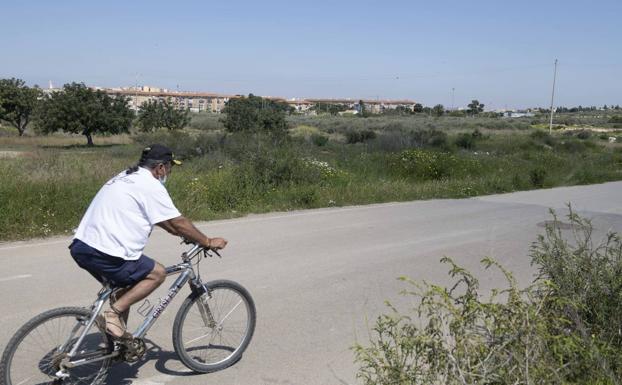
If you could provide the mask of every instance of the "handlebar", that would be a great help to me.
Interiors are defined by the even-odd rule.
[[[187,239],[185,237],[181,237],[182,239],[182,244],[192,245],[201,249],[197,251],[203,251],[205,255],[212,256],[208,253],[211,252],[215,253],[218,257],[222,258],[222,257],[217,250],[218,249],[210,248],[206,248],[197,244],[197,243]]]

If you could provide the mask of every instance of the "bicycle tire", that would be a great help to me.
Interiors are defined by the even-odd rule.
[[[89,309],[77,307],[64,307],[47,311],[36,316],[23,325],[13,336],[8,343],[0,360],[0,379],[6,385],[27,384],[31,383],[42,384],[47,383],[51,384],[60,383],[51,376],[57,371],[62,354],[67,352],[74,344],[70,343],[59,353],[57,349],[71,339],[74,343],[82,331],[82,327],[91,314]],[[111,362],[111,358],[93,364],[95,372],[87,377],[81,378],[81,374],[89,369],[89,365],[84,365],[68,370],[70,377],[63,380],[61,384],[100,384],[104,379]],[[81,346],[88,346],[109,352],[113,350],[113,341],[104,331],[93,325]],[[43,345],[49,345],[44,340],[44,333],[51,334],[56,331],[56,343],[51,342],[49,346],[34,346],[36,341]],[[65,319],[68,325],[73,325],[65,334],[66,328],[60,324]],[[20,348],[28,350],[28,354],[22,360]],[[30,358],[37,364],[32,366],[27,362],[15,362],[19,361],[28,361]],[[23,377],[22,372],[33,373],[31,377]],[[85,350],[80,350],[80,354],[84,354]],[[34,342],[29,341],[31,336]],[[43,353],[43,358],[39,356]],[[37,350],[39,355],[35,354]],[[37,381],[34,377],[38,377]]]
[[[176,316],[173,327],[173,342],[174,348],[183,364],[195,372],[206,373],[222,370],[234,364],[239,360],[251,341],[256,323],[256,309],[252,298],[247,290],[236,282],[224,280],[210,281],[204,285],[207,289],[211,296],[208,302],[214,320],[218,323],[217,327],[206,326],[198,307],[197,301],[202,298],[200,293],[193,293],[189,295],[181,306]],[[191,327],[195,324],[203,325],[197,328],[203,331],[209,331],[211,335],[207,346],[192,347],[189,343],[198,340],[204,340],[208,334],[193,339],[187,340],[193,333]],[[237,332],[243,329],[239,338],[232,338],[235,346],[226,346],[230,339],[223,339],[223,333],[225,320],[227,331]],[[230,352],[224,358],[211,362],[207,354],[218,355],[224,351]],[[239,306],[243,302],[245,306],[238,311]],[[217,345],[212,343],[215,339],[219,339]],[[237,325],[244,322],[243,327]],[[187,337],[185,343],[183,337]],[[232,302],[233,297],[237,298]]]

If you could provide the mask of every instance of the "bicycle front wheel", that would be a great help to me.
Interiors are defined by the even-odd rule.
[[[81,334],[90,316],[90,311],[84,308],[72,307],[66,307],[51,310],[36,316],[19,329],[9,342],[0,361],[0,380],[7,385],[50,384],[99,384],[103,379],[110,364],[110,359],[102,360],[68,369],[69,377],[61,381],[55,378],[55,374],[60,368],[60,364]],[[81,345],[76,358],[100,356],[112,351],[113,343],[106,333],[93,324]]]
[[[202,295],[194,293],[187,297],[176,316],[173,328],[173,345],[182,362],[189,368],[197,372],[206,373],[221,370],[230,366],[239,360],[250,342],[255,329],[256,319],[256,312],[254,303],[248,291],[235,282],[222,280],[205,283],[208,293]]]

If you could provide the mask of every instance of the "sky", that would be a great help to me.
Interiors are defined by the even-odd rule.
[[[622,104],[622,0],[566,1],[533,0],[511,1],[390,1],[344,0],[322,1],[208,1],[29,1],[0,2],[2,49],[0,60],[0,78],[15,77],[46,88],[50,80],[56,87],[69,82],[82,82],[90,86],[113,87],[147,85],[175,90],[301,98],[410,99],[431,106],[439,103],[449,108],[466,106],[473,98],[493,109],[545,106],[550,104],[555,59],[558,59],[555,106]]]

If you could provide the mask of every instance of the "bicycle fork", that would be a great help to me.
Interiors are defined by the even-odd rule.
[[[197,301],[197,305],[199,309],[200,314],[206,327],[208,327],[212,329],[216,327],[216,322],[213,316],[208,304],[208,300],[211,299],[211,294],[207,289],[206,292],[201,295],[199,301]]]

